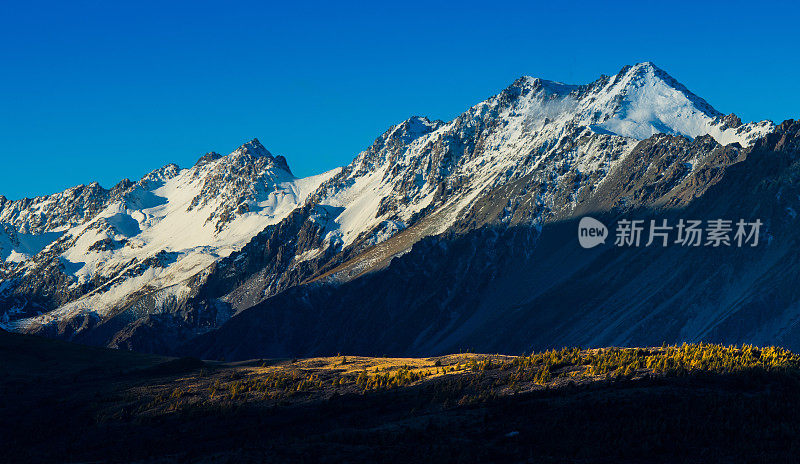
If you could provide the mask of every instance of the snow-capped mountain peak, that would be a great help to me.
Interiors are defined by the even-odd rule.
[[[596,132],[616,135],[637,140],[642,140],[658,133],[685,136],[691,138],[709,134],[722,144],[739,143],[744,146],[773,129],[774,125],[768,121],[743,125],[726,124],[725,117],[707,102],[693,93],[671,76],[651,62],[644,62],[631,66],[627,66],[614,76],[605,76],[587,85],[576,86],[530,77],[519,78],[505,93],[517,93],[526,98],[525,105],[529,119],[560,123],[564,125],[585,126]]]
[[[775,126],[770,122],[742,124],[735,115],[725,116],[651,62],[645,62],[624,68],[614,76],[603,76],[590,84],[574,85],[527,76],[520,77],[498,94],[474,106],[448,123],[413,117],[392,127],[383,134],[349,166],[317,195],[321,205],[339,213],[327,225],[327,242],[344,247],[376,244],[413,224],[427,210],[426,230],[417,236],[442,232],[469,214],[485,193],[522,179],[536,184],[541,193],[525,216],[539,222],[570,214],[582,189],[592,191],[618,163],[631,153],[638,142],[656,134],[678,135],[693,139],[707,134],[723,145],[734,143],[746,146]]]
[[[663,133],[693,137],[702,135],[721,114],[703,99],[695,95],[666,73],[651,63],[648,62],[625,68],[598,92],[598,98],[591,107],[603,115],[603,119],[592,126],[599,130],[606,130],[617,135],[639,139],[644,139],[656,133]]]
[[[240,163],[244,160],[247,160],[243,162],[252,162],[257,159],[262,158],[269,161],[265,162],[256,162],[266,165],[271,165],[286,172],[293,177],[293,176],[286,160],[282,155],[275,156],[261,144],[257,137],[243,144],[226,157],[229,163],[236,162]]]
[[[200,166],[217,160],[223,156],[218,153],[213,151],[207,153],[198,159],[194,166]]]
[[[241,155],[249,155],[255,157],[267,157],[271,158],[273,157],[272,153],[263,146],[257,138],[255,138],[243,144],[230,154],[234,156]]]

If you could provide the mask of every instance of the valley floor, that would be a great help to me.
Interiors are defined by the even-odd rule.
[[[293,360],[255,360],[233,363],[167,358],[83,346],[0,331],[0,444],[4,462],[365,462],[796,462],[800,441],[800,357],[784,349],[703,345],[651,348],[566,349],[523,356],[462,354],[420,359],[370,358],[347,356]]]

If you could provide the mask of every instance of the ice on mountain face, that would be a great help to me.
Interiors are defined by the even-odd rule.
[[[17,323],[21,327],[87,311],[100,314],[134,295],[166,288],[179,288],[188,279],[221,258],[239,249],[267,226],[278,222],[304,202],[320,184],[336,174],[336,170],[302,179],[293,177],[282,157],[274,157],[254,139],[225,157],[205,156],[203,161],[188,169],[180,169],[175,165],[168,165],[145,176],[118,198],[112,201],[89,221],[62,232],[63,253],[59,256],[64,272],[75,278],[74,287],[93,280],[108,279],[105,285],[51,314]]]
[[[425,138],[443,126],[442,121],[431,121],[426,118],[414,117],[393,127],[376,140],[369,149],[359,154],[353,162],[336,178],[334,186],[324,186],[318,194],[321,198],[319,204],[339,213],[328,225],[329,233],[325,241],[349,246],[365,231],[376,226],[384,220],[380,213],[393,198],[408,199],[400,210],[391,210],[400,216],[393,223],[400,223],[426,206],[431,198],[430,186],[423,175],[407,164],[410,158],[409,151],[418,146],[417,141]]]
[[[723,116],[704,100],[692,93],[664,72],[651,63],[642,63],[623,71],[614,79],[597,92],[597,99],[588,106],[585,114],[592,112],[603,114],[604,120],[591,126],[595,130],[606,131],[616,135],[642,140],[658,133],[686,136],[692,138],[706,134],[710,135],[723,145],[736,142],[744,146],[749,145],[753,138],[757,138],[772,129],[772,124],[759,124],[738,128],[725,127]]]
[[[442,232],[457,221],[485,192],[527,176],[533,176],[546,186],[531,209],[541,211],[540,215],[567,214],[574,205],[581,186],[571,179],[593,179],[596,186],[616,164],[630,153],[639,141],[658,133],[694,138],[708,134],[722,144],[738,143],[745,146],[774,128],[771,122],[743,124],[734,115],[724,116],[652,63],[642,63],[622,69],[616,76],[601,78],[587,85],[572,85],[523,76],[498,95],[476,105],[452,121],[445,123],[414,117],[391,128],[353,161],[336,180],[337,185],[320,192],[320,203],[340,212],[328,225],[328,241],[346,247],[361,239],[368,244],[378,243],[404,229],[420,211],[430,208],[441,212],[436,218],[438,225],[430,229],[433,233]],[[566,199],[557,192],[574,189]],[[396,224],[388,231],[385,224]]]
[[[88,185],[77,186],[56,194],[12,201],[0,196],[0,262],[23,262],[40,252],[64,234],[68,229],[89,220],[119,191],[115,188],[109,191],[104,189],[95,182]]]
[[[37,234],[20,233],[7,226],[4,228],[0,226],[0,263],[4,262],[13,263],[20,263],[29,259],[47,246],[61,236],[63,232],[57,231],[44,232]]]
[[[772,130],[774,125],[768,121],[743,125],[730,123],[736,116],[724,116],[701,98],[695,95],[666,73],[651,63],[647,62],[624,68],[615,76],[602,78],[588,85],[574,86],[527,77],[519,79],[512,87],[516,87],[527,93],[523,98],[527,101],[525,107],[529,128],[540,129],[549,124],[589,127],[595,133],[616,135],[641,141],[657,133],[686,136],[692,138],[708,134],[724,145],[735,142],[747,147],[754,139]]]

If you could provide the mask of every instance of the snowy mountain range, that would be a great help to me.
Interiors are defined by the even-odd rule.
[[[723,115],[652,63],[640,63],[585,85],[570,85],[528,77],[519,78],[500,93],[472,107],[448,123],[415,116],[390,128],[345,167],[305,179],[295,178],[283,157],[272,155],[255,139],[224,157],[210,152],[187,170],[171,164],[150,173],[138,182],[123,181],[108,191],[93,183],[50,196],[11,201],[0,196],[0,322],[8,329],[67,338],[88,343],[165,353],[181,352],[224,357],[318,354],[342,347],[380,354],[381,340],[392,340],[385,352],[422,354],[454,348],[466,340],[482,342],[475,329],[539,294],[533,291],[491,308],[487,299],[509,263],[497,257],[513,250],[516,256],[537,260],[545,232],[585,213],[610,214],[647,208],[663,211],[690,207],[761,150],[769,137],[788,128],[766,121],[743,124],[736,115]],[[550,250],[540,257],[554,260],[551,268],[536,268],[538,281],[523,288],[541,290],[572,274],[562,269]],[[392,283],[422,277],[425,300],[411,301],[414,295],[396,294]],[[494,330],[522,340],[508,349],[547,345],[547,338],[529,335],[528,339],[500,324]],[[387,339],[385,327],[364,338],[372,342],[354,343],[351,338],[387,321],[403,329]],[[467,310],[466,295],[487,305]],[[365,296],[367,281],[381,299]],[[704,334],[686,332],[680,335],[688,340]],[[331,322],[336,314],[349,324]],[[507,247],[497,242],[499,236],[509,240]],[[627,338],[605,338],[624,344]]]

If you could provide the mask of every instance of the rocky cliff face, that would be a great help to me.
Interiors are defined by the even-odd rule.
[[[273,156],[255,140],[225,157],[210,152],[189,170],[168,166],[135,183],[126,183],[87,214],[73,220],[51,243],[21,263],[6,263],[0,292],[10,328],[73,338],[92,343],[163,352],[203,332],[234,324],[259,307],[321,287],[331,291],[381,274],[393,262],[413,261],[420,276],[435,268],[432,286],[447,269],[418,255],[430,254],[448,262],[461,259],[446,252],[451,243],[481,243],[494,238],[502,241],[486,246],[492,256],[529,255],[542,232],[581,215],[686,207],[726,178],[728,170],[752,156],[754,142],[775,129],[771,122],[743,124],[735,115],[724,116],[653,64],[644,62],[580,87],[526,77],[446,123],[415,116],[389,129],[345,168],[310,179],[295,179],[283,158]],[[445,316],[460,307],[463,295],[472,295],[495,278],[474,272],[483,265],[502,274],[504,261],[482,262],[483,252],[461,244],[453,247],[474,257],[461,277],[427,295]],[[399,294],[385,310],[406,305]],[[300,345],[271,341],[288,352]],[[11,233],[22,229],[4,220]]]

